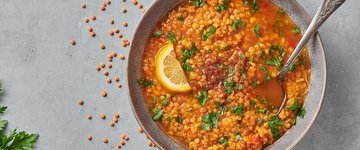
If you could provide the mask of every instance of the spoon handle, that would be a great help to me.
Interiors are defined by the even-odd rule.
[[[297,46],[287,61],[282,69],[279,73],[278,76],[280,79],[284,79],[285,75],[288,71],[290,67],[308,42],[311,37],[316,33],[318,29],[328,18],[331,14],[345,2],[345,0],[323,0],[317,12],[311,22],[305,33],[301,39]]]

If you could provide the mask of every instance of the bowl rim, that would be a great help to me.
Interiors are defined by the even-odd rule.
[[[148,8],[138,23],[134,33],[134,37],[132,39],[132,43],[130,47],[128,64],[126,69],[127,71],[126,83],[127,85],[127,93],[132,111],[137,121],[141,128],[143,128],[145,132],[153,143],[157,145],[158,148],[163,149],[167,149],[168,147],[158,141],[154,136],[155,135],[150,134],[152,129],[147,129],[139,116],[139,112],[135,106],[136,104],[132,96],[131,90],[133,84],[129,82],[129,77],[133,75],[129,72],[129,68],[132,68],[132,64],[130,63],[132,59],[130,56],[134,55],[135,51],[135,47],[136,33],[141,29],[141,24],[145,23],[144,21],[147,17],[151,17],[149,10],[155,9],[157,4],[165,1],[159,0],[154,0]],[[294,141],[284,149],[291,149],[295,147],[307,133],[314,123],[318,116],[321,109],[325,93],[326,88],[327,74],[327,66],[324,47],[321,38],[320,34],[317,32],[312,39],[315,43],[314,46],[318,52],[320,52],[319,57],[321,57],[320,64],[322,64],[321,68],[322,68],[321,72],[323,80],[321,81],[323,85],[321,86],[319,98],[317,106],[315,109],[315,111],[306,125],[306,127],[300,135],[296,137]],[[296,7],[297,11],[301,11],[299,12],[305,15],[300,18],[298,18],[306,24],[310,24],[311,18],[305,10],[296,0],[291,0],[293,1],[283,2]],[[295,127],[292,127],[279,139],[271,145],[264,149],[278,149],[279,141]],[[271,0],[274,4],[281,8],[280,4],[282,0]],[[168,136],[167,138],[171,140],[173,143],[180,144],[173,138]],[[183,145],[177,145],[181,147],[170,147],[173,149],[184,149]],[[167,13],[160,15],[163,17],[167,15],[169,11],[165,12]],[[178,4],[174,5],[170,11],[174,9]],[[304,31],[304,27],[301,27],[301,30]],[[289,14],[288,10],[285,10],[287,14]],[[312,67],[313,62],[310,57],[311,62]],[[149,113],[148,109],[144,112]],[[295,14],[295,16],[299,16],[300,14]],[[311,66],[311,75],[313,70]],[[150,116],[149,120],[153,122]],[[294,19],[292,16],[291,18],[293,21]],[[304,106],[307,102],[305,100]],[[141,100],[145,103],[144,99]],[[180,0],[181,2],[186,0]],[[153,28],[151,26],[151,31]],[[310,56],[310,51],[308,56]],[[299,27],[298,23],[296,23]],[[143,58],[143,56],[140,57]],[[310,87],[310,82],[309,87]]]

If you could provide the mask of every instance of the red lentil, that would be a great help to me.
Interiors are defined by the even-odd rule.
[[[88,27],[88,31],[91,32],[93,31],[93,28],[92,27]]]
[[[84,3],[82,3],[81,6],[81,8],[85,9],[86,8],[86,4]]]
[[[84,100],[80,99],[79,101],[78,99],[78,104],[81,105],[85,104],[84,103]]]
[[[90,35],[93,37],[97,36],[96,35],[96,33],[94,32],[90,32]]]
[[[112,127],[116,124],[114,122],[110,122],[110,126]]]
[[[128,25],[128,23],[126,22],[124,22],[122,23],[124,27],[127,27]]]
[[[120,143],[121,145],[125,145],[125,141],[122,140]]]
[[[106,9],[104,5],[103,4],[100,8],[101,11],[105,11],[105,9]]]
[[[92,20],[96,20],[96,16],[92,15],[91,18]]]
[[[110,78],[108,78],[107,77],[106,82],[110,84],[112,82]]]
[[[117,77],[114,77],[114,81],[117,82],[119,82],[119,77],[115,76]]]
[[[111,36],[115,35],[114,34],[114,33],[111,29],[109,32],[110,37]]]
[[[87,115],[87,119],[91,120],[92,119],[92,115]]]
[[[121,54],[120,53],[119,58],[122,60],[126,59],[125,58],[125,56]]]
[[[87,138],[90,142],[92,140],[92,136],[90,135],[89,134]]]
[[[108,64],[107,66],[109,69],[112,68],[112,64]]]
[[[143,8],[143,6],[144,5],[140,4],[139,3],[138,8],[142,9],[140,8]]]
[[[105,67],[105,64],[104,63],[100,63],[100,67],[103,68]]]
[[[122,84],[119,83],[117,86],[118,88],[122,88]]]
[[[143,133],[143,129],[140,127],[139,126],[138,131],[139,133]]]
[[[100,47],[101,49],[105,49],[105,45],[103,44],[101,44]]]
[[[105,119],[106,117],[106,115],[102,113],[103,114],[100,114],[101,119]]]
[[[88,17],[87,19],[86,17],[84,20],[85,23],[88,23],[89,21]]]
[[[75,45],[76,44],[75,40],[71,39],[70,42],[71,45]]]
[[[104,98],[105,97],[107,96],[107,92],[106,91],[102,91],[101,94]]]
[[[102,140],[104,143],[108,143],[108,139],[107,138],[103,138]]]
[[[121,31],[117,28],[115,29],[114,30],[115,33],[119,33]]]
[[[111,55],[111,56],[116,57],[117,55],[117,53],[116,52],[112,52]]]
[[[126,13],[127,11],[127,9],[123,8],[122,9],[122,13]]]
[[[109,22],[110,24],[114,24],[114,20],[112,19],[110,19]]]
[[[124,36],[120,33],[116,35],[120,38],[121,38]]]
[[[136,5],[138,4],[137,0],[133,0],[132,2],[135,6]]]

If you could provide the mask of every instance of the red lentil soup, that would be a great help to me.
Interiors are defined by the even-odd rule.
[[[170,12],[166,17],[158,23],[147,43],[142,62],[142,78],[138,80],[139,85],[143,86],[145,101],[153,118],[168,135],[184,143],[191,149],[262,149],[273,143],[296,123],[297,116],[302,117],[306,114],[302,106],[308,89],[310,74],[310,63],[307,50],[304,51],[291,67],[283,83],[287,96],[286,106],[277,117],[272,115],[277,112],[280,101],[273,100],[278,96],[271,95],[271,91],[282,90],[279,86],[268,84],[266,89],[270,89],[270,96],[266,96],[258,91],[265,81],[275,77],[296,46],[302,35],[300,30],[284,11],[268,0],[190,0],[183,3]],[[172,92],[159,82],[159,77],[155,74],[157,55],[167,43],[173,43],[174,56],[180,63],[190,88],[188,92]]]

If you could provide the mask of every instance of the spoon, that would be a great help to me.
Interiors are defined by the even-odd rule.
[[[340,7],[345,1],[346,0],[323,0],[317,12],[311,22],[304,35],[301,39],[297,46],[285,64],[278,74],[276,78],[272,80],[277,80],[280,85],[284,79],[286,74],[289,70],[290,66],[294,63],[295,60],[299,55],[305,46],[311,38],[317,31],[320,27],[336,9]],[[280,106],[277,113],[275,114],[276,116],[280,114],[281,110],[283,109],[287,99],[287,96],[284,88],[281,84],[282,90],[282,95],[284,95],[284,97]]]

